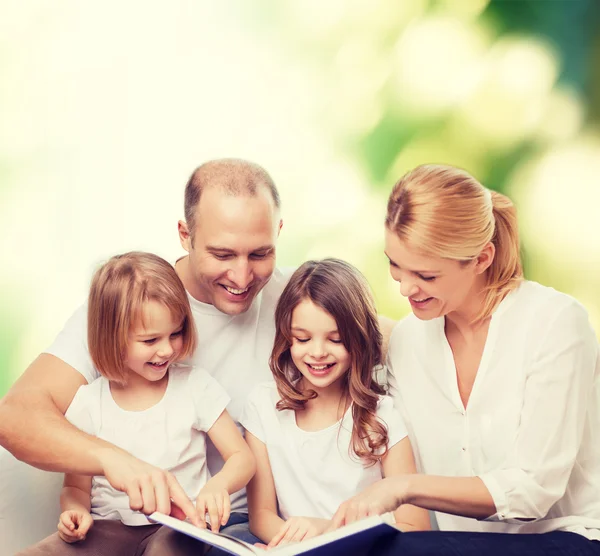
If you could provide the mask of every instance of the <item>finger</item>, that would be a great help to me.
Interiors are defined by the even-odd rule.
[[[212,497],[207,500],[207,509],[210,519],[211,526],[211,530],[214,532],[218,531],[220,519],[217,503],[214,497],[210,496]]]
[[[158,470],[152,475],[152,479],[154,490],[155,501],[156,507],[156,511],[169,515],[172,512],[168,480],[166,473]]]
[[[278,545],[281,540],[285,535],[290,526],[291,522],[290,521],[286,521],[275,536],[274,536],[268,544],[268,548],[271,548]]]
[[[199,497],[196,502],[196,519],[199,523],[199,527],[203,528],[207,528],[206,519],[206,503],[203,497]]]
[[[284,536],[282,540],[280,541],[279,545],[282,545],[287,544],[293,542],[293,540],[299,529],[299,525],[296,523],[292,523],[287,532]]]
[[[301,526],[292,537],[290,540],[290,542],[294,543],[302,541],[306,536],[308,533],[309,526]]]
[[[143,500],[140,486],[139,482],[135,481],[126,489],[126,493],[129,499],[129,504],[131,509],[135,511],[141,510],[143,506]]]
[[[221,525],[223,519],[223,515],[224,497],[223,493],[217,493],[214,498],[216,510],[217,521],[213,521],[211,516],[212,529],[214,532],[218,532]]]
[[[141,493],[143,504],[140,510],[142,512],[146,515],[148,515],[156,511],[156,503],[155,486],[154,479],[144,478],[141,482]]]
[[[226,525],[229,519],[231,511],[231,505],[230,500],[229,493],[225,492],[223,499],[223,511],[221,523],[223,527],[224,526]]]
[[[346,517],[346,507],[347,505],[345,501],[337,510],[333,515],[331,522],[327,528],[325,532],[333,531],[344,524],[344,520]]]
[[[346,525],[354,522],[357,518],[357,505],[356,503],[352,503],[348,505],[348,506],[345,513],[344,520],[343,524]]]
[[[72,516],[70,512],[63,512],[60,516],[59,521],[59,525],[64,525],[64,527],[68,530],[75,530],[76,526],[72,518]]]
[[[61,536],[68,539],[77,539],[78,537],[77,533],[76,533],[65,527],[63,523],[59,521],[58,528],[59,535],[63,535]],[[73,540],[69,541],[67,542],[73,542],[71,541]]]
[[[190,519],[196,526],[202,526],[201,523],[202,520],[198,519],[198,515],[196,509],[179,483],[174,476],[169,473],[167,476],[167,483],[169,490],[170,499],[182,510],[186,517]]]
[[[171,508],[170,515],[180,520],[184,520],[186,519],[186,515],[183,511],[178,505],[171,501]]]

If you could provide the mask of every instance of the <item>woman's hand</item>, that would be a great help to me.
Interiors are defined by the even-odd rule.
[[[395,511],[405,500],[408,482],[406,476],[401,475],[391,477],[382,479],[368,487],[360,493],[346,501],[342,503],[332,518],[332,524],[329,530],[335,529],[339,527],[370,516],[383,514],[391,511]]]
[[[196,500],[196,510],[199,519],[204,526],[206,519],[207,512],[210,518],[211,530],[214,532],[218,532],[220,528],[225,525],[229,519],[230,513],[230,497],[226,488],[209,481],[200,492]]]
[[[292,517],[287,520],[279,531],[268,544],[267,549],[291,543],[299,542],[320,535],[328,528],[330,524],[329,520],[316,518],[300,517]]]
[[[59,518],[58,527],[58,534],[61,539],[68,543],[74,543],[84,540],[89,530],[93,525],[93,518],[89,512],[80,510],[69,510],[61,513]]]

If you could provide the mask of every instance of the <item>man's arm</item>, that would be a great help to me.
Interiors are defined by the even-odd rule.
[[[145,463],[119,448],[100,439],[87,435],[72,425],[65,419],[64,414],[80,386],[86,383],[85,378],[75,369],[60,359],[50,354],[41,354],[29,367],[0,401],[0,443],[18,459],[42,469],[82,475],[104,475],[115,489],[128,493],[131,508],[148,514],[157,510],[167,514],[171,513],[171,499],[192,521],[196,521],[195,509],[176,480],[170,473]]]

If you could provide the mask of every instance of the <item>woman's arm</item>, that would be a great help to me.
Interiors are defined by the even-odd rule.
[[[427,509],[482,519],[495,513],[495,507],[491,495],[479,477],[443,477],[414,474],[408,475],[402,474],[385,478],[370,486],[354,497],[340,505],[332,520],[332,529],[372,515],[380,515],[394,510],[398,525],[404,530],[399,520],[406,520],[406,517],[398,517],[404,504],[409,508],[416,506]]]
[[[252,453],[227,410],[224,410],[207,433],[209,437],[222,457],[225,463],[222,469],[210,479],[202,489],[197,499],[196,508],[200,518],[204,519],[206,512],[210,516],[212,529],[216,530],[227,523],[230,512],[229,495],[243,488],[254,475],[256,468],[256,463]]]
[[[396,477],[402,475],[407,475],[411,476],[417,473],[414,457],[409,438],[406,437],[389,449],[382,461],[383,475],[388,478]],[[429,530],[431,526],[427,510],[405,502],[398,507],[394,513],[396,524],[402,531],[425,530]]]
[[[265,444],[250,432],[246,430],[246,440],[255,458],[257,467],[256,473],[247,486],[247,491],[250,531],[264,542],[269,543],[283,527],[285,522],[278,514],[276,492],[267,450]]]

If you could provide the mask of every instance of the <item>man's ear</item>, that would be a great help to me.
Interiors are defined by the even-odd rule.
[[[180,242],[184,250],[189,253],[192,248],[192,238],[190,233],[186,222],[182,220],[178,220],[178,231]]]
[[[278,238],[279,236],[279,235],[281,231],[283,225],[283,221],[281,218],[278,225],[277,236]]]
[[[481,274],[487,270],[493,262],[495,255],[495,246],[492,242],[488,242],[484,247],[476,259],[475,270],[477,274]]]

